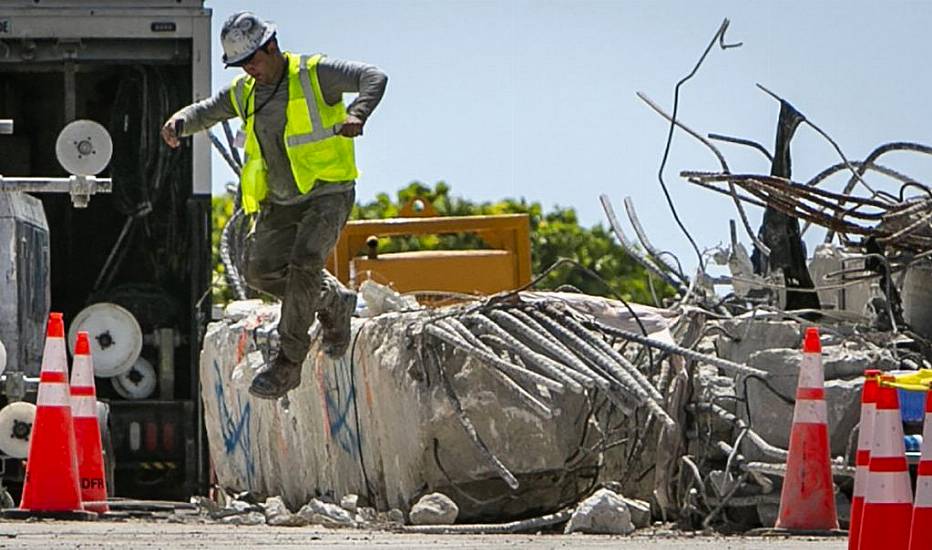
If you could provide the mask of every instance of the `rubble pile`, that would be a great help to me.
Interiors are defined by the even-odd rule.
[[[347,357],[331,362],[314,345],[303,367],[304,386],[278,402],[259,402],[244,391],[257,370],[267,363],[278,307],[238,301],[207,331],[201,365],[203,399],[213,464],[221,487],[272,497],[262,510],[242,509],[272,524],[372,525],[372,517],[417,524],[405,527],[415,532],[511,532],[565,525],[566,532],[627,533],[656,521],[674,522],[683,529],[743,530],[774,524],[784,472],[805,328],[818,326],[822,340],[831,452],[842,524],[850,497],[863,371],[929,368],[931,329],[932,188],[876,161],[890,150],[932,154],[932,148],[910,143],[885,144],[862,161],[843,160],[801,185],[790,180],[790,140],[804,124],[829,137],[790,104],[762,87],[781,104],[774,152],[748,140],[718,136],[704,137],[640,96],[677,127],[712,149],[722,166],[721,172],[681,172],[692,183],[730,196],[753,247],[751,254],[738,240],[736,221],[731,222],[731,244],[702,254],[687,232],[700,264],[692,277],[650,242],[629,198],[624,204],[639,244],[626,237],[606,195],[601,198],[610,224],[621,245],[651,276],[675,289],[675,298],[649,306],[575,293],[533,291],[534,282],[526,288],[437,308],[422,307],[403,298],[368,303],[367,316],[353,320],[353,342]],[[726,160],[710,139],[754,146],[772,163],[768,175],[731,175]],[[826,239],[809,259],[801,237],[813,224],[827,229]],[[879,191],[865,181],[869,171],[900,182],[899,193]],[[851,179],[840,194],[818,188],[828,177],[848,171]],[[764,208],[760,231],[752,231],[745,204]],[[368,280],[366,297],[391,293]],[[726,21],[713,38],[725,48]],[[855,188],[868,189],[868,196],[854,196]],[[662,163],[658,178],[666,194]]]
[[[655,471],[654,502],[664,518],[676,517],[683,527],[742,529],[775,524],[799,374],[801,336],[808,325],[821,331],[831,453],[842,525],[846,520],[864,369],[888,371],[927,368],[932,357],[929,289],[932,251],[932,189],[919,178],[877,162],[890,152],[930,155],[932,147],[910,142],[884,143],[861,161],[847,159],[838,144],[809,117],[766,87],[757,87],[779,103],[779,115],[773,151],[749,139],[697,132],[678,118],[676,103],[671,116],[641,93],[640,98],[670,122],[670,139],[675,129],[685,132],[711,151],[722,168],[717,172],[681,171],[680,175],[691,183],[729,197],[753,247],[751,254],[738,239],[738,223],[732,219],[730,245],[701,252],[678,215],[663,177],[666,151],[657,177],[676,221],[698,255],[697,274],[687,277],[680,260],[658,250],[647,237],[629,197],[623,202],[640,246],[626,237],[606,195],[602,197],[603,208],[620,243],[648,272],[677,289],[678,298],[666,308],[679,314],[678,344],[747,367],[736,371],[701,360],[686,364],[688,398],[677,400],[667,391],[664,406],[679,422],[683,436],[665,440],[673,445],[657,448],[656,467],[669,470],[668,485]],[[791,179],[790,143],[800,127],[808,127],[829,142],[841,159],[802,184]],[[732,174],[727,159],[713,141],[753,147],[770,162],[767,174]],[[725,43],[726,19],[692,72],[676,87],[693,78],[716,41],[725,49],[741,45]],[[804,234],[817,226],[825,229],[824,241],[807,257]],[[745,209],[748,205],[764,209],[760,227],[755,232]],[[846,176],[845,186],[838,193],[824,188],[833,176]],[[897,187],[892,193],[883,189],[892,180]],[[728,275],[712,275],[714,269],[727,270]],[[672,414],[680,406],[686,414]]]
[[[662,309],[580,294],[524,291],[437,309],[393,312],[354,321],[355,341],[352,361],[331,362],[313,350],[304,368],[311,387],[277,403],[254,400],[244,390],[264,361],[257,336],[275,322],[275,306],[236,303],[227,320],[211,327],[204,357],[240,346],[222,368],[212,359],[206,378],[216,384],[206,397],[208,426],[218,423],[214,460],[223,487],[283,498],[265,503],[263,521],[278,525],[361,526],[358,491],[375,510],[402,509],[420,530],[451,523],[490,524],[576,510],[577,504],[601,488],[612,488],[644,525],[654,520],[677,520],[681,527],[750,528],[768,524],[776,510],[789,436],[803,328],[811,323],[764,309],[726,317],[697,303]],[[904,357],[922,360],[856,323],[822,321],[827,404],[836,479],[844,494],[853,473],[853,435],[857,422],[861,373],[866,368],[902,369]],[[350,445],[334,430],[335,420],[353,424],[358,445]],[[210,412],[235,404],[250,416],[225,419]],[[333,407],[331,390],[353,397],[344,407]],[[230,445],[237,423],[253,439]],[[240,451],[254,462],[236,465],[229,459]],[[344,506],[314,499],[326,493]],[[259,521],[256,516],[229,521]]]

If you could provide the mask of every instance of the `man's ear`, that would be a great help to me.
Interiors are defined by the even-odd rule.
[[[277,38],[272,38],[268,43],[266,47],[266,51],[271,54],[275,54],[280,52],[279,46],[277,42]]]

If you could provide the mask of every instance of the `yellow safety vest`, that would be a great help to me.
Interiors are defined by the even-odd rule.
[[[288,73],[288,99],[284,137],[287,155],[298,190],[303,194],[309,192],[317,182],[326,183],[350,181],[358,177],[352,139],[337,135],[337,126],[343,123],[347,116],[343,101],[331,106],[323,98],[315,68],[324,55],[300,56],[285,51]],[[255,93],[255,79],[247,75],[241,75],[234,80],[229,94],[234,108],[245,124],[245,160],[241,173],[242,207],[246,213],[257,212],[268,191],[267,168],[255,131]]]

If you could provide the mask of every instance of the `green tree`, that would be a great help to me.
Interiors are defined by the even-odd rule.
[[[645,303],[653,303],[645,270],[633,261],[615,241],[609,231],[599,224],[591,228],[581,227],[574,209],[556,206],[546,213],[538,202],[528,202],[525,198],[478,203],[451,195],[451,187],[443,182],[436,183],[432,188],[420,182],[413,182],[397,192],[395,199],[382,192],[370,203],[356,205],[352,214],[352,219],[380,219],[397,217],[402,207],[415,198],[430,203],[440,216],[461,216],[524,213],[529,215],[531,231],[532,272],[541,273],[561,258],[570,258],[598,274],[605,283],[575,267],[565,266],[549,272],[536,286],[540,289],[554,289],[564,285],[570,285],[588,294],[606,296],[619,295],[627,300]],[[480,239],[470,234],[452,234],[380,239],[379,250],[383,253],[414,250],[477,249],[487,247]],[[217,253],[220,231],[232,211],[231,197],[214,197],[214,265],[218,280],[222,280],[222,264]],[[658,298],[674,296],[673,290],[662,282],[654,281]],[[229,291],[215,292],[215,300],[229,299]]]

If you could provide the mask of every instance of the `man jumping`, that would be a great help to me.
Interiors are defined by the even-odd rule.
[[[246,72],[210,98],[185,107],[168,119],[160,132],[168,146],[177,147],[181,138],[236,116],[243,121],[245,136],[245,159],[241,173],[242,207],[247,214],[258,212],[255,229],[247,245],[246,281],[252,286],[279,298],[282,302],[279,329],[281,348],[273,363],[255,377],[248,391],[261,398],[276,399],[300,384],[301,368],[310,344],[308,332],[316,314],[322,326],[323,349],[330,357],[340,357],[346,352],[350,339],[350,319],[355,308],[356,296],[323,268],[354,206],[356,170],[353,138],[362,135],[364,124],[383,96],[387,80],[385,73],[371,65],[328,58],[320,54],[300,55],[280,50],[274,25],[249,12],[238,12],[226,20],[220,34],[225,67],[240,67]],[[358,97],[346,108],[343,102],[343,93],[358,93]]]

